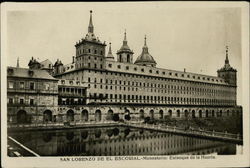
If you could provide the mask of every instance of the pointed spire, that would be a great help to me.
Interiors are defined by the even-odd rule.
[[[94,32],[94,28],[92,20],[92,10],[90,10],[90,18],[89,22],[88,31],[89,33],[93,33]]]
[[[144,41],[143,52],[146,53],[148,53],[148,49],[146,41],[147,39],[145,34]]]
[[[126,34],[126,30],[125,28],[124,36],[123,45],[127,45],[127,39]]]
[[[132,53],[133,55],[133,52],[129,47],[127,43],[126,29],[125,28],[124,37],[123,43],[121,47],[117,52],[117,53],[128,52]]]
[[[111,43],[109,43],[109,50],[107,56],[108,59],[112,59],[113,61],[114,57],[112,53],[111,47]]]
[[[226,55],[225,64],[229,64],[228,53],[228,46],[226,46]]]
[[[19,56],[17,59],[17,66],[15,67],[19,68]]]
[[[112,54],[111,47],[111,43],[109,43],[109,50],[108,54]]]

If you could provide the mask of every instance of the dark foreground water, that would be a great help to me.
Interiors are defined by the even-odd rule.
[[[8,135],[12,137],[41,156],[99,156],[140,155],[162,155],[185,154],[196,154],[201,155],[208,154],[229,155],[241,154],[241,146],[234,144],[211,140],[178,135],[170,133],[164,133],[139,129],[124,127],[109,127],[105,128],[92,128],[76,129],[64,130],[40,131],[9,133]]]

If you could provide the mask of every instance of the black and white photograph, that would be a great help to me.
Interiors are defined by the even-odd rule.
[[[177,163],[182,167],[227,166],[249,166],[249,84],[249,7],[247,2],[186,2],[157,2],[117,2],[5,3],[1,4],[2,21],[1,38],[1,101],[1,139],[3,162],[4,167],[43,167],[48,164],[53,167],[88,167],[113,166],[121,164],[125,167],[147,167],[152,166],[167,167]]]

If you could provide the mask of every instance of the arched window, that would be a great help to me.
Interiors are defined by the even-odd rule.
[[[189,115],[188,110],[185,110],[184,113],[185,117],[187,118]]]
[[[101,121],[101,111],[100,110],[96,110],[95,115],[95,121]]]
[[[195,110],[192,110],[192,118],[195,118]]]
[[[19,112],[18,110],[17,117],[17,123],[23,124],[28,123],[28,116],[26,112],[27,111],[21,110]]]
[[[122,55],[120,53],[119,57],[119,61],[122,62]]]
[[[139,117],[140,119],[144,119],[144,110],[142,108],[139,113]]]
[[[86,109],[82,111],[82,113],[81,117],[82,121],[88,121],[88,111]]]
[[[177,110],[177,117],[180,117],[180,110]]]
[[[70,110],[67,111],[67,120],[68,122],[73,121],[74,121],[74,111],[70,109]]]
[[[199,110],[199,118],[202,118],[202,110]]]
[[[111,110],[108,110],[106,118],[108,120],[113,120],[113,110],[109,109]]]
[[[131,55],[127,54],[127,62],[130,62],[130,56]]]
[[[52,120],[52,112],[50,110],[46,110],[45,112],[44,110],[43,117],[43,121],[46,122],[51,122]]]
[[[206,110],[206,117],[208,117],[208,110]]]
[[[168,112],[168,116],[171,117],[172,117],[172,110],[169,110]]]

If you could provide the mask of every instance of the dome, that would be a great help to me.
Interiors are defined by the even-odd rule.
[[[156,62],[152,56],[148,53],[145,53],[141,52],[143,53],[139,56],[138,57],[135,62],[135,64],[141,63],[139,64],[148,63],[156,64]]]
[[[145,36],[145,41],[144,45],[142,49],[142,53],[138,56],[135,62],[135,64],[149,66],[155,66],[156,64],[156,62],[153,57],[149,54],[147,45],[146,44],[146,38]]]

